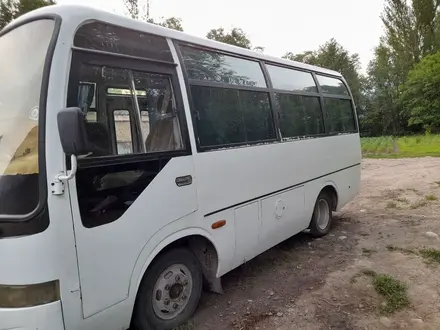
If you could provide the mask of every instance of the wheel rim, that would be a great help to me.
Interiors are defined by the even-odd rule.
[[[172,319],[181,313],[188,303],[192,291],[193,283],[192,275],[189,269],[183,264],[173,264],[163,271],[155,283],[152,296],[152,304],[154,312],[159,318],[166,320]]]
[[[325,230],[327,227],[329,223],[330,219],[330,210],[328,202],[324,199],[320,199],[317,204],[317,213],[316,215],[317,225],[321,230]]]

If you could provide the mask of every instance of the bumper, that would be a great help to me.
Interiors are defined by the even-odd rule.
[[[0,308],[0,330],[35,330],[39,329],[44,330],[63,330],[64,328],[61,305],[60,301],[49,304],[28,308],[12,308],[4,309]]]

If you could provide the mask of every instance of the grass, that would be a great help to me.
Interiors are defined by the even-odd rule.
[[[389,201],[386,206],[386,208],[390,209],[395,208],[397,208],[397,206],[396,202],[392,201]]]
[[[406,254],[413,254],[421,256],[426,261],[430,263],[435,263],[440,264],[440,250],[439,250],[432,248],[427,248],[416,250],[415,250],[399,247],[392,245],[387,245],[386,247],[388,251],[397,251]]]
[[[436,263],[440,264],[440,251],[432,248],[427,248],[429,249],[421,249],[419,252],[422,257],[427,261],[429,262]]]
[[[407,289],[406,285],[389,275],[383,274],[375,274],[373,277],[373,285],[376,291],[386,299],[386,304],[381,305],[380,309],[382,313],[390,314],[403,309],[410,305],[410,301],[407,293]]]
[[[384,314],[391,314],[395,312],[403,309],[410,306],[410,300],[408,296],[407,290],[407,286],[403,283],[389,275],[385,274],[379,274],[372,270],[367,269],[362,271],[363,275],[373,278],[373,285],[377,293],[384,297],[386,300],[386,302],[380,306],[380,312]]]
[[[436,196],[431,194],[432,195],[428,195],[424,198],[426,198],[426,200],[431,201],[436,201],[437,199],[437,197]]]
[[[370,158],[394,158],[417,157],[429,156],[440,157],[440,135],[419,135],[417,136],[407,136],[394,138],[390,136],[376,137],[369,137],[361,138],[361,145],[363,156]]]

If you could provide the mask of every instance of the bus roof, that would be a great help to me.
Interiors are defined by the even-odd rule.
[[[325,74],[341,77],[339,72],[311,65],[272,56],[235,46],[195,36],[149,23],[90,7],[78,5],[61,5],[57,4],[38,9],[21,16],[5,27],[5,31],[24,21],[43,15],[55,14],[60,16],[64,22],[69,21],[69,24],[75,24],[80,25],[83,21],[97,20],[131,29],[138,30],[146,33],[155,34],[168,38],[185,42],[204,47],[217,49],[223,51],[270,62],[277,63],[295,68],[299,68]]]

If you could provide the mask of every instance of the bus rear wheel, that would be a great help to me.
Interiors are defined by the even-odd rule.
[[[198,260],[195,255],[186,249],[178,248],[166,252],[158,258],[144,276],[138,292],[134,313],[133,324],[136,329],[143,330],[165,330],[172,329],[179,326],[190,318],[196,310],[201,296],[203,280],[201,268]]]
[[[332,216],[332,208],[333,199],[329,194],[325,192],[321,192],[318,197],[315,204],[314,210],[311,221],[309,227],[310,233],[313,237],[318,238],[327,235],[331,229],[333,217]]]

